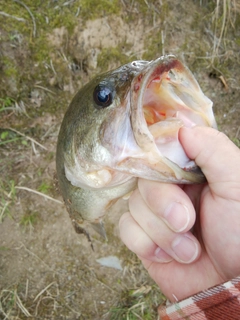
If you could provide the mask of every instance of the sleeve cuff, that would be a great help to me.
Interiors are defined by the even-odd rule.
[[[178,302],[166,307],[161,306],[158,308],[159,320],[173,320],[177,319],[200,320],[224,320],[228,319],[235,320],[240,320],[240,276],[220,285],[211,288],[205,291],[203,291],[184,300]]]

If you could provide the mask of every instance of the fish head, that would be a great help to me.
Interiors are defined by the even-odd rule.
[[[131,177],[120,170],[116,173],[117,164],[121,159],[122,149],[127,142],[128,138],[132,133],[130,118],[131,109],[130,106],[131,84],[133,80],[142,69],[149,62],[145,61],[139,61],[135,64],[130,63],[119,68],[96,77],[82,88],[73,99],[64,117],[61,127],[58,139],[57,158],[57,167],[64,166],[64,172],[68,180],[76,187],[97,189],[107,187],[111,187],[129,180]]]
[[[78,187],[100,188],[113,187],[129,180],[134,176],[153,180],[180,183],[196,183],[204,181],[204,177],[200,170],[192,160],[188,158],[178,139],[178,132],[181,127],[197,125],[216,127],[214,116],[212,110],[212,103],[203,93],[191,72],[178,60],[173,56],[166,56],[150,62],[144,61],[134,61],[111,72],[97,77],[87,85],[76,95],[68,112],[71,114],[69,129],[70,130],[69,139],[65,139],[68,146],[64,161],[66,176],[71,183]]]
[[[179,129],[184,126],[190,127],[195,125],[217,127],[212,110],[212,103],[203,93],[192,73],[175,56],[165,56],[152,61],[134,61],[119,68],[96,77],[82,88],[73,99],[64,117],[58,138],[57,155],[57,170],[60,189],[69,211],[75,218],[77,213],[83,220],[98,221],[104,215],[106,210],[119,198],[131,192],[136,186],[136,179],[141,178],[158,181],[174,183],[200,183],[205,181],[205,177],[193,160],[188,158],[178,138]]]

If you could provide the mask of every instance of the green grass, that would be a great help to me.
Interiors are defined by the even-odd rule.
[[[1,320],[2,319],[15,319],[13,318],[19,319],[23,319],[22,317],[23,315],[27,318],[31,316],[31,315],[25,307],[23,302],[19,296],[18,293],[18,289],[17,287],[15,288],[7,288],[0,291],[0,316],[2,316]],[[18,311],[18,316],[16,313],[16,308]]]
[[[121,4],[119,0],[100,0],[102,1],[96,0],[82,0],[80,10],[81,10],[80,15],[86,19],[95,19],[111,14],[116,14],[120,13],[121,8]]]
[[[240,147],[240,140],[237,138],[233,138],[232,140],[239,149]]]
[[[7,110],[5,109],[12,106],[12,104],[16,101],[10,97],[6,96],[8,97],[2,98],[0,98],[0,113]]]
[[[115,63],[119,66],[127,63],[130,62],[130,60],[128,56],[123,53],[122,54],[121,45],[117,46],[119,47],[106,48],[102,49],[100,54],[98,56],[98,60],[97,62],[98,68],[99,66],[102,71],[106,71],[111,63]],[[134,57],[131,57],[131,61],[135,59],[134,58]]]
[[[38,191],[42,193],[47,194],[53,189],[53,186],[44,181],[45,182],[40,183],[42,184],[37,188]]]
[[[20,221],[20,225],[26,228],[30,227],[34,227],[33,226],[37,221],[38,217],[38,213],[36,212],[28,212],[24,214]]]
[[[4,145],[8,145],[8,144],[17,142],[19,145],[19,143],[26,146],[27,145],[28,145],[27,139],[23,137],[18,135],[17,133],[10,130],[0,130],[0,146]]]
[[[157,307],[167,299],[164,296],[160,291],[159,287],[156,285],[144,285],[137,289],[123,291],[121,299],[116,306],[112,307],[109,312],[111,320],[119,320],[117,319],[126,320],[136,320],[140,319],[149,320],[157,318]]]

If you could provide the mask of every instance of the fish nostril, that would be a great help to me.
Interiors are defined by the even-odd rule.
[[[128,73],[123,73],[122,75],[121,73],[120,80],[125,82],[125,81],[129,80],[129,76]]]

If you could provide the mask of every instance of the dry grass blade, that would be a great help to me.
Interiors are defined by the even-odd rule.
[[[18,297],[17,289],[13,290],[8,290],[4,289],[6,290],[2,290],[0,296],[0,312],[6,317],[3,319],[13,319],[9,317],[13,308],[14,304],[14,302],[26,317],[32,317],[32,316],[23,304],[19,296]],[[13,306],[9,310],[9,306],[7,309],[8,309],[7,314],[4,310],[4,305],[8,305],[9,304]]]
[[[47,286],[40,292],[39,293],[34,299],[33,302],[35,302],[46,290],[47,292],[47,288],[48,289],[54,284],[56,283],[54,282],[51,283]]]
[[[103,285],[108,289],[113,292],[114,292],[114,289],[110,287],[102,281],[99,279],[98,278],[93,270],[87,265],[84,266],[91,272],[91,273],[97,281]]]
[[[218,50],[218,49],[222,40],[226,27],[227,29],[227,24],[226,24],[228,12],[227,7],[228,7],[227,4],[227,0],[224,0],[223,3],[223,13],[222,18],[223,22],[222,23],[220,35],[219,40],[217,47],[217,52]],[[219,4],[219,0],[218,0],[218,4]]]
[[[145,302],[142,302],[138,303],[132,306],[128,309],[129,311],[140,307],[144,306]]]
[[[41,144],[32,138],[27,136],[24,134],[15,129],[11,128],[5,128],[6,130],[10,130],[16,133],[30,141],[36,144],[40,147],[44,149],[45,150],[46,150],[48,149]]]
[[[42,86],[38,85],[34,85],[34,87],[39,88],[46,91],[55,95],[56,93],[51,90],[48,89]]]
[[[232,28],[235,28],[235,25],[237,13],[239,13],[240,11],[240,3],[237,3],[236,0],[232,0],[231,2],[231,6],[229,6],[229,10],[230,14],[229,13],[230,21]]]
[[[16,290],[15,289],[16,302],[18,306],[24,314],[25,316],[30,317],[31,317],[31,315],[28,311],[24,306],[21,300],[18,295]]]
[[[36,24],[35,19],[32,13],[26,4],[18,0],[12,0],[15,2],[23,6],[28,12],[32,19],[33,25],[33,36],[35,39],[36,35]]]
[[[143,318],[134,312],[132,310],[132,314],[136,317],[141,320],[145,320]]]
[[[23,190],[39,195],[47,199],[55,202],[61,204],[63,204],[63,202],[59,200],[58,200],[46,195],[46,194],[40,192],[26,187],[19,186],[15,186],[15,189]]]
[[[27,300],[28,294],[29,282],[28,278],[26,281],[26,287],[25,296],[25,300]]]
[[[0,218],[0,223],[1,223],[3,219],[4,213],[10,203],[11,202],[6,201],[1,211]]]
[[[40,258],[34,253],[28,249],[26,247],[22,242],[21,245],[18,249],[17,247],[16,250],[21,250],[19,249],[25,248],[23,249],[34,257],[39,261],[50,270],[53,271],[51,267],[47,264]]]
[[[4,320],[7,319],[8,319],[8,317],[11,312],[11,308],[8,308],[7,314],[5,311],[4,305],[8,300],[9,296],[12,295],[12,292],[8,290],[2,290],[0,293],[0,314],[1,316],[1,312],[5,317]]]
[[[7,17],[12,18],[18,21],[24,22],[27,21],[23,18],[20,18],[16,16],[11,15],[2,11],[0,11],[0,15],[6,16]]]
[[[230,24],[234,29],[234,24],[235,22],[237,9],[236,5],[235,0],[222,0],[224,1],[217,0],[215,9],[213,13],[213,17],[212,18],[214,26],[214,34],[213,49],[213,53],[212,64],[214,59],[214,58],[219,56],[219,49],[224,39],[224,36],[227,32],[227,30]]]

